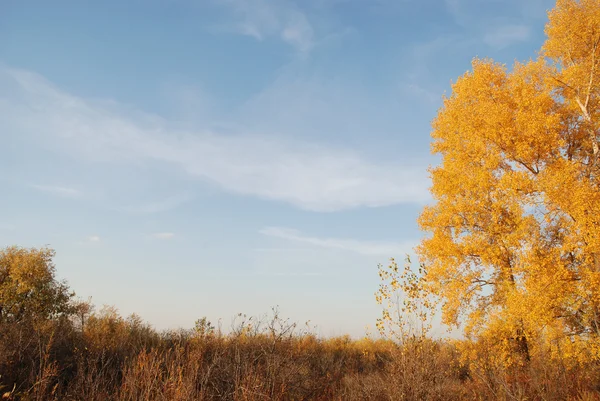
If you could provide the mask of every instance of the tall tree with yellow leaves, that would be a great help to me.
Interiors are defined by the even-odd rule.
[[[559,0],[550,14],[546,29],[547,39],[537,60],[515,65],[511,71],[491,60],[474,60],[473,69],[457,80],[433,123],[433,152],[442,156],[442,163],[431,170],[434,204],[425,208],[419,220],[421,228],[429,233],[416,250],[428,270],[421,283],[429,292],[442,299],[442,320],[449,325],[463,325],[467,336],[488,336],[511,341],[512,347],[527,358],[538,344],[579,359],[600,358],[600,4],[600,0]]]

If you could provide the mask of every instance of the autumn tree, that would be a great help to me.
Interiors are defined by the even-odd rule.
[[[55,268],[52,262],[54,251],[47,248],[37,249],[33,248],[29,249],[17,247],[8,247],[0,251],[0,323],[14,323],[29,319],[38,319],[43,320],[53,318],[71,311],[70,301],[73,295],[69,290],[67,284],[55,278]]]
[[[457,80],[433,123],[433,153],[441,155],[441,165],[431,169],[433,204],[425,208],[419,219],[420,227],[429,234],[416,250],[427,270],[420,284],[442,301],[442,319],[449,325],[463,325],[467,336],[490,336],[504,342],[528,359],[534,342],[581,359],[600,357],[600,129],[600,0],[559,0],[550,13],[546,29],[547,39],[536,60],[515,64],[511,70],[489,59],[475,59],[471,70]]]
[[[0,388],[13,389],[7,394],[18,393],[26,387],[45,387],[49,383],[48,379],[56,374],[55,366],[51,360],[51,356],[60,355],[67,360],[72,354],[70,345],[74,340],[72,334],[72,325],[69,318],[73,310],[71,302],[72,295],[66,283],[56,279],[53,261],[54,251],[47,248],[38,249],[34,248],[8,247],[0,250]],[[26,378],[40,375],[45,378],[34,384],[29,382]]]

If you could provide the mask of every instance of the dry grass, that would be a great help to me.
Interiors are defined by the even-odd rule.
[[[503,368],[482,350],[476,361],[461,362],[460,348],[451,342],[414,338],[405,339],[401,344],[383,340],[352,340],[346,337],[321,339],[274,314],[260,321],[241,319],[227,336],[216,330],[205,320],[200,320],[194,329],[158,333],[134,317],[124,320],[113,310],[108,309],[88,317],[84,327],[65,317],[56,320],[40,322],[32,321],[1,325],[0,360],[0,394],[7,400],[224,400],[488,400],[599,400],[600,370],[598,364],[568,368],[554,364],[549,360],[533,359],[527,366]]]

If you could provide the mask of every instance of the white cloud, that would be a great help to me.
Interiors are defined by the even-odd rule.
[[[314,277],[323,276],[323,273],[315,272],[304,272],[284,271],[257,271],[254,275],[263,276],[269,276],[292,277]]]
[[[299,13],[293,13],[289,20],[280,34],[282,39],[302,52],[309,52],[314,45],[313,40],[314,33],[311,25],[303,14]]]
[[[410,82],[412,83],[407,83],[403,85],[406,91],[410,93],[414,97],[419,98],[424,100],[428,103],[432,103],[433,104],[441,102],[442,98],[441,92],[436,92],[425,87],[415,82]]]
[[[544,9],[541,5],[536,3],[555,1],[556,0],[450,0],[444,0],[446,10],[453,19],[455,23],[463,27],[474,27],[472,26],[484,27],[508,14],[513,15],[519,15],[524,18],[528,18],[532,17],[541,18],[545,17]],[[533,9],[537,11],[532,15]]]
[[[0,130],[22,136],[28,136],[38,144],[63,152],[82,161],[128,164],[159,163],[169,165],[190,177],[216,186],[227,192],[287,203],[302,209],[316,211],[333,211],[363,207],[378,207],[403,203],[423,203],[429,200],[427,172],[423,166],[417,167],[397,162],[373,162],[352,151],[310,144],[263,135],[220,135],[211,131],[186,131],[175,128],[166,120],[144,113],[133,113],[115,103],[100,103],[73,96],[57,88],[40,76],[28,71],[0,69],[0,121]],[[64,194],[76,195],[76,191],[62,190]]]
[[[389,257],[400,254],[404,254],[411,251],[415,244],[406,242],[378,241],[364,241],[351,239],[331,238],[323,238],[306,236],[297,230],[279,227],[267,227],[258,231],[263,235],[311,245],[324,248],[334,249],[354,252],[365,255],[384,255]]]
[[[31,188],[58,196],[68,198],[80,198],[82,195],[81,191],[73,188],[67,187],[47,185],[31,185]]]
[[[175,235],[174,233],[170,232],[161,232],[159,233],[154,233],[152,236],[157,239],[170,239],[174,237]]]
[[[0,223],[0,230],[3,231],[12,231],[16,230],[16,226],[12,224],[4,223]]]
[[[454,18],[455,22],[460,23],[458,24],[463,24],[464,17],[461,5],[461,1],[459,0],[444,0],[444,2],[446,9],[450,15]]]
[[[192,197],[184,194],[185,195],[176,195],[169,197],[165,199],[153,201],[146,203],[135,205],[117,208],[118,211],[134,214],[153,214],[168,211],[176,208],[192,200]]]
[[[99,236],[95,235],[93,236],[88,237],[88,242],[100,242],[101,240],[101,238]]]
[[[537,25],[539,21],[546,18],[546,10],[554,6],[555,0],[444,0],[447,12],[451,15],[455,23],[468,31],[476,30],[476,37],[482,39],[483,43],[493,48],[500,49],[507,47],[516,43],[528,41],[531,36],[531,25]]]
[[[529,26],[521,25],[506,25],[497,27],[493,30],[488,32],[484,35],[483,40],[487,45],[500,49],[507,47],[515,43],[528,41],[531,34],[531,30]]]
[[[220,0],[219,2],[231,8],[238,19],[234,29],[241,34],[253,37],[258,40],[263,40],[269,37],[278,37],[285,42],[293,46],[301,52],[309,52],[314,44],[314,30],[304,13],[297,9],[292,2],[281,0],[274,2],[263,0]]]

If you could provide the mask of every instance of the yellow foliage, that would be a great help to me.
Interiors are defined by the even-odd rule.
[[[390,314],[390,301],[400,293],[405,297],[403,313],[415,313],[420,320],[427,320],[432,296],[441,301],[442,321],[452,326],[463,326],[467,337],[482,341],[497,350],[496,357],[512,366],[518,358],[529,359],[533,352],[550,352],[558,358],[586,361],[599,359],[600,319],[600,43],[600,0],[560,0],[550,13],[546,31],[548,38],[537,60],[515,64],[512,70],[489,59],[474,59],[471,70],[457,80],[434,121],[432,152],[442,156],[441,164],[431,169],[433,204],[424,208],[418,223],[428,234],[417,249],[423,270],[419,276],[409,269],[399,273],[394,260],[388,269],[379,267],[382,284],[376,300],[385,307],[377,328],[388,332],[390,322],[402,320]]]
[[[42,320],[57,317],[70,311],[70,300],[72,296],[66,283],[55,280],[55,268],[52,262],[54,251],[48,248],[36,249],[28,249],[17,247],[8,247],[0,251],[0,323],[15,322],[26,320]]]
[[[431,328],[433,315],[436,304],[435,299],[426,290],[423,277],[426,273],[425,267],[421,265],[417,272],[412,270],[410,258],[407,256],[405,266],[401,270],[393,257],[388,266],[379,265],[379,274],[381,281],[379,288],[375,295],[377,301],[382,307],[382,316],[377,320],[376,327],[381,335],[401,341],[409,337],[425,337]]]

